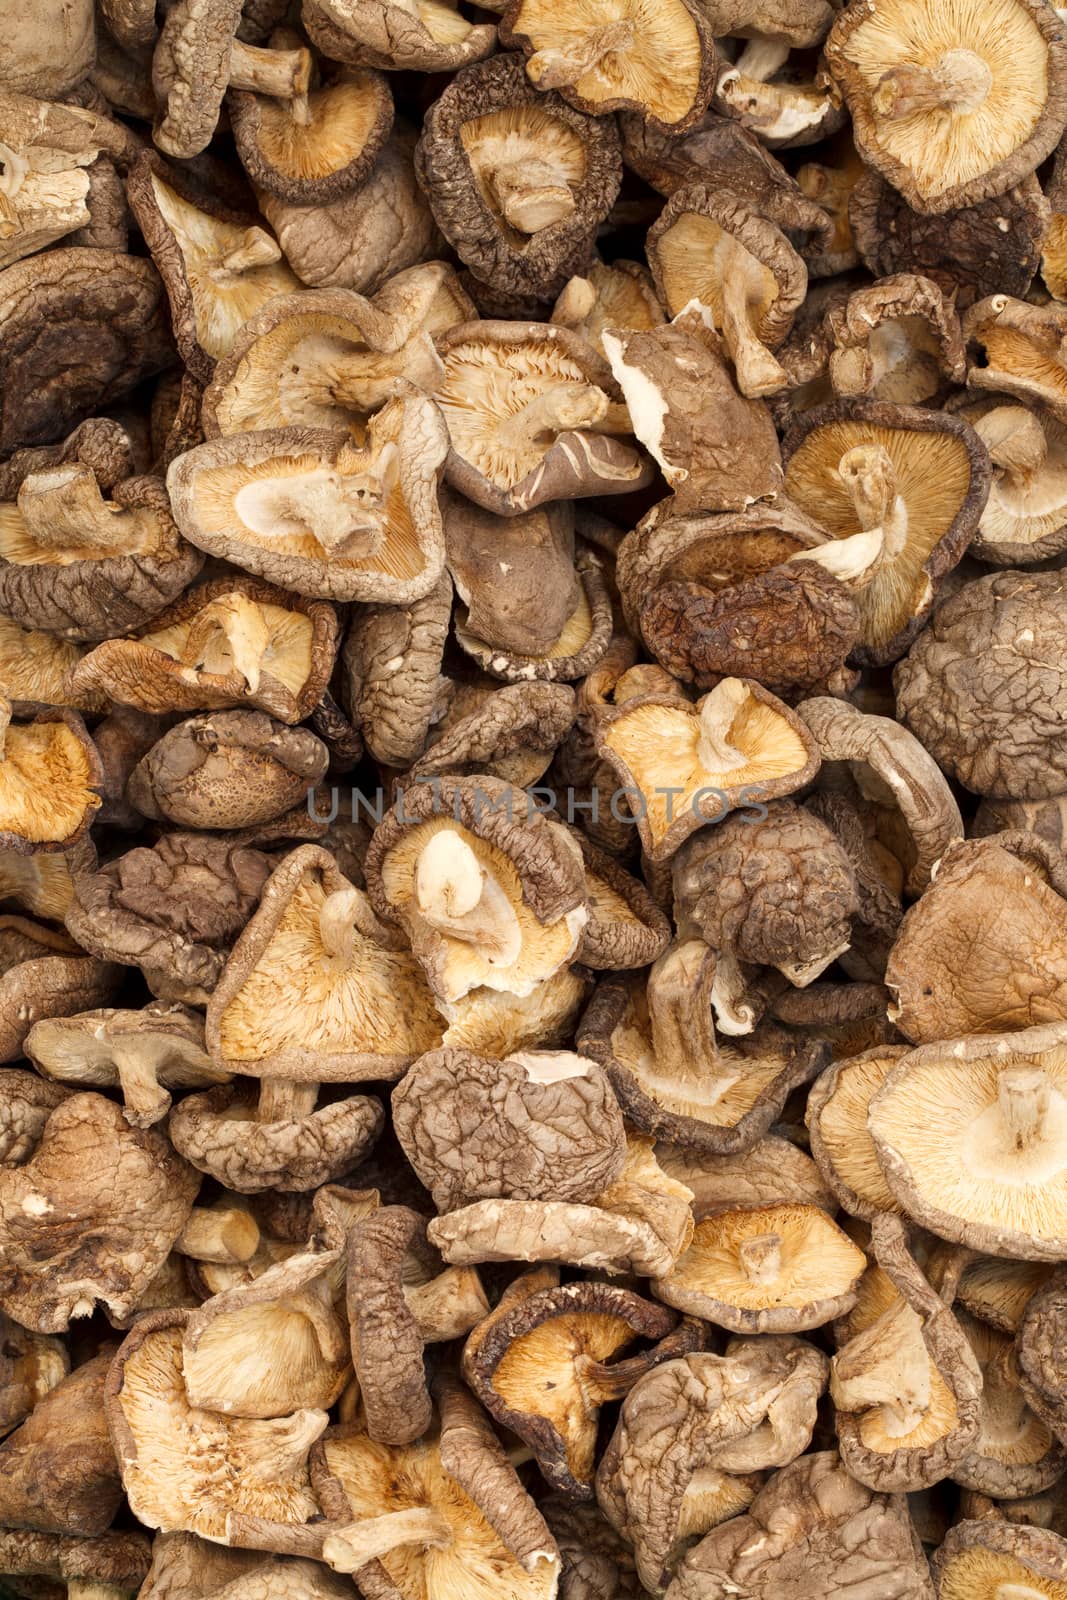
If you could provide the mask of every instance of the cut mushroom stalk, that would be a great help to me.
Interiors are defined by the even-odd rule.
[[[618,19],[599,28],[572,42],[568,47],[548,48],[534,52],[527,61],[526,68],[530,80],[543,90],[573,87],[603,64],[608,56],[629,51],[633,46],[635,34],[632,22],[626,19]]]
[[[1045,1130],[1049,1108],[1051,1088],[1047,1074],[1041,1069],[1011,1068],[1000,1072],[997,1085],[999,1110],[1012,1135],[1015,1149],[1020,1152],[1040,1140]]]
[[[675,1083],[685,1083],[702,1102],[715,1104],[737,1082],[738,1069],[725,1070],[719,1052],[711,1000],[717,965],[716,956],[702,940],[692,939],[671,948],[655,962],[648,977],[647,996],[657,1074]]]
[[[518,411],[498,422],[499,438],[505,448],[519,450],[543,441],[547,435],[591,427],[605,420],[610,409],[607,395],[593,384],[559,383],[537,394]]]
[[[918,1316],[903,1298],[898,1298],[875,1322],[848,1341],[832,1362],[831,1394],[839,1411],[860,1412],[879,1407],[881,1429],[889,1438],[902,1438],[912,1432],[928,1413],[932,1402],[931,1361],[920,1332]]]
[[[104,500],[92,470],[82,463],[70,463],[46,472],[32,474],[24,480],[17,497],[18,510],[35,544],[47,549],[87,549],[124,554],[138,545],[138,519],[135,513],[115,509]]]
[[[507,223],[520,232],[531,235],[567,219],[574,213],[576,205],[575,195],[569,184],[561,180],[557,169],[551,162],[532,159],[502,164],[491,173],[489,183]]]
[[[753,398],[778,392],[789,384],[787,375],[767,346],[760,340],[753,325],[750,307],[747,267],[750,263],[747,251],[731,238],[724,236],[722,247],[726,257],[722,267],[722,313],[724,342],[736,369],[738,385],[744,395]]]
[[[232,284],[232,280],[244,272],[275,263],[281,259],[282,253],[278,244],[264,229],[254,226],[245,230],[240,242],[217,259],[216,263],[207,269],[211,279],[220,284]]]
[[[741,1240],[738,1249],[738,1255],[743,1271],[751,1284],[764,1286],[774,1285],[780,1275],[782,1264],[782,1236],[774,1232]]]
[[[437,932],[477,947],[490,964],[508,967],[517,961],[523,944],[518,917],[504,890],[481,865],[472,849],[452,828],[435,833],[419,855],[415,880],[415,898],[418,916]]]
[[[413,1507],[363,1520],[329,1534],[323,1544],[323,1558],[336,1572],[351,1573],[403,1546],[417,1545],[426,1548],[445,1549],[452,1543],[453,1533],[447,1520],[429,1507]]]
[[[697,757],[704,770],[713,773],[727,773],[745,766],[748,759],[743,752],[730,742],[729,736],[737,714],[747,702],[748,692],[743,682],[736,678],[724,678],[704,699],[700,713],[700,730],[697,747]]]
[[[229,88],[247,90],[273,98],[290,101],[292,119],[304,127],[310,124],[311,116],[308,101],[313,61],[310,51],[304,48],[285,50],[250,46],[235,38],[230,59]]]
[[[918,111],[942,111],[952,115],[966,115],[977,111],[985,102],[993,86],[993,73],[986,61],[973,52],[965,49],[951,49],[944,52],[930,67],[901,64],[883,74],[873,95],[874,109],[879,116],[894,120],[908,116]]]
[[[318,1082],[299,1082],[276,1077],[263,1077],[261,1081],[260,1095],[255,1114],[255,1121],[263,1123],[300,1120],[313,1112],[317,1102],[319,1087]]]

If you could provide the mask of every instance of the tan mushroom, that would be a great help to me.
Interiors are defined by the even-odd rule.
[[[1067,336],[1067,308],[1055,302],[1038,307],[999,292],[977,302],[965,314],[962,327],[968,354],[967,382],[973,389],[988,390],[1045,406],[1059,422],[1067,422],[1067,365],[1064,358],[1064,341]]]
[[[973,552],[991,566],[1027,567],[1059,554],[1067,547],[1067,433],[1062,422],[1043,409],[1005,403],[997,396],[991,396],[964,408],[963,413],[987,446],[994,469],[989,498],[972,545]]]
[[[444,717],[429,728],[425,749],[409,770],[415,780],[446,775],[466,776],[477,770],[524,788],[536,782],[550,764],[558,744],[573,724],[576,706],[574,692],[565,684],[531,683],[492,689],[481,684],[468,695],[456,692]],[[635,884],[634,918],[641,915],[640,885]],[[583,941],[582,960],[589,965],[590,950]]]
[[[903,1213],[903,1208],[888,1187],[866,1124],[870,1102],[908,1047],[899,1045],[876,1047],[833,1063],[814,1083],[809,1092],[804,1120],[810,1135],[812,1157],[841,1205],[852,1215],[872,1223],[881,1213]]]
[[[1049,1263],[1025,1262],[989,1256],[974,1255],[963,1267],[956,1289],[956,1302],[974,1318],[1002,1332],[1014,1334],[1018,1332],[1030,1300],[1048,1281],[1055,1269]]]
[[[349,1582],[314,1560],[279,1556],[221,1546],[187,1533],[157,1534],[152,1544],[152,1562],[138,1600],[218,1600],[263,1600],[263,1596],[285,1596],[287,1600],[352,1600]]]
[[[582,600],[582,587],[575,569],[574,511],[568,502],[554,502],[517,516],[500,517],[446,489],[442,496],[447,562],[459,597],[466,609],[464,628],[491,648],[530,656],[545,655],[553,649]]]
[[[21,1057],[23,1043],[32,1026],[41,1018],[70,1015],[94,1004],[106,1003],[117,989],[120,969],[107,961],[96,959],[63,933],[25,917],[0,914],[0,1061],[9,1062]]]
[[[329,58],[368,65],[385,70],[410,70],[418,72],[450,72],[490,55],[497,41],[494,23],[471,23],[452,0],[342,0],[305,0],[302,19],[310,37]]]
[[[386,79],[377,72],[359,69],[342,73],[330,83],[299,91],[291,98],[258,91],[256,86],[230,90],[228,106],[238,156],[254,185],[295,205],[330,203],[357,189],[369,174],[391,131],[393,118],[392,95]],[[300,37],[278,29],[271,39],[272,53],[280,57],[285,47],[300,49]],[[260,54],[260,66],[274,66]]]
[[[833,1216],[838,1206],[811,1157],[790,1140],[778,1135],[767,1135],[749,1149],[734,1155],[722,1155],[658,1140],[655,1148],[657,1159],[665,1173],[690,1187],[693,1194],[692,1211],[697,1222],[716,1210],[735,1205],[781,1202],[813,1203]]]
[[[452,585],[447,573],[441,573],[429,592],[403,605],[385,603],[364,606],[356,612],[341,653],[345,700],[354,721],[362,728],[371,755],[386,765],[399,767],[414,760],[424,750],[431,726],[439,720],[448,701],[449,684],[442,674],[442,661],[452,616]]]
[[[122,1487],[104,1413],[104,1391],[114,1346],[108,1345],[64,1377],[39,1400],[30,1416],[0,1444],[0,1514],[5,1528],[90,1536],[107,1532],[121,1504]]]
[[[952,1528],[933,1559],[941,1600],[995,1600],[999,1596],[1033,1596],[1040,1600],[1057,1600],[1067,1582],[1067,1541],[1040,1527],[1018,1526],[996,1519],[960,1521]]]
[[[882,279],[873,287],[857,290],[842,304],[829,308],[825,326],[835,346],[829,360],[829,378],[838,396],[864,396],[906,405],[921,404],[936,397],[949,383],[961,384],[966,371],[962,334],[954,308],[934,281],[907,272]]]
[[[68,1596],[68,1600],[119,1600],[137,1594],[150,1563],[151,1549],[148,1539],[141,1532],[111,1531],[93,1537],[13,1531],[0,1532],[0,1567],[26,1593]]]
[[[1021,1383],[1015,1343],[1009,1336],[961,1312],[959,1320],[982,1374],[982,1385],[978,1433],[968,1453],[950,1469],[953,1479],[968,1489],[996,1496],[1013,1497],[1043,1492],[1062,1475],[1067,1459],[1067,1449],[1030,1405]]]
[[[603,335],[608,329],[647,332],[664,324],[667,320],[647,267],[636,261],[618,260],[607,263],[595,259],[580,275],[569,279],[558,296],[550,320],[575,331],[604,356]]]
[[[528,653],[494,644],[476,634],[465,609],[458,606],[455,624],[455,639],[462,649],[488,675],[512,683],[531,683],[537,681],[573,681],[587,675],[605,653],[610,642],[613,622],[611,600],[600,559],[592,549],[579,549],[573,571],[577,584],[577,603],[566,617],[561,630],[544,651]]]
[[[0,847],[23,855],[69,851],[87,833],[101,800],[95,790],[102,774],[99,758],[79,715],[66,709],[44,710],[29,723],[12,722],[12,703],[0,692]]]
[[[814,70],[792,55],[787,40],[757,36],[749,38],[732,63],[718,74],[712,105],[719,114],[736,118],[772,150],[812,145],[839,130],[846,117],[839,94],[820,67]]]

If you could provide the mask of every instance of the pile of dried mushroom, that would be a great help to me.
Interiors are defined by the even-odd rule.
[[[201,0],[27,0],[0,63],[0,1596],[44,1600],[844,1600],[1067,1600],[1067,31],[1048,0]]]

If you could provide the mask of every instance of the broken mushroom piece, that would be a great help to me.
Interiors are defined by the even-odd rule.
[[[1067,547],[1067,426],[1042,408],[1004,403],[995,395],[961,409],[987,448],[994,468],[989,498],[971,547],[972,553],[991,566],[1029,567],[1061,554]]]
[[[872,1223],[880,1214],[904,1212],[887,1184],[866,1124],[871,1099],[881,1088],[898,1060],[907,1052],[907,1046],[876,1046],[855,1056],[835,1061],[810,1087],[805,1114],[812,1155],[821,1174],[843,1208],[853,1216]]]
[[[455,638],[462,650],[488,675],[512,683],[530,683],[536,681],[573,681],[586,676],[604,655],[610,643],[613,626],[612,604],[600,558],[588,547],[578,553],[573,572],[578,584],[578,600],[558,635],[543,653],[523,653],[493,645],[475,634],[469,623],[469,615],[458,607],[455,624]]]
[[[852,111],[855,144],[866,162],[892,183],[915,211],[942,213],[999,195],[1034,171],[1060,141],[1067,104],[1067,48],[1056,15],[1039,0],[994,0],[977,11],[965,0],[896,0],[876,19],[863,5],[851,4],[838,17],[825,44],[826,64]]]
[[[612,118],[594,119],[572,109],[559,95],[540,92],[528,81],[521,56],[506,54],[465,68],[447,85],[428,110],[416,156],[416,170],[439,228],[474,275],[498,292],[549,300],[559,294],[572,274],[588,264],[596,232],[614,205],[622,174],[618,137]]]
[[[769,149],[778,150],[813,144],[835,133],[847,119],[834,84],[820,68],[806,67],[791,54],[788,43],[780,38],[750,37],[733,62],[718,74],[712,105],[720,115],[735,118],[747,129],[751,129]]]
[[[30,1595],[67,1596],[69,1600],[119,1600],[137,1595],[151,1562],[151,1544],[143,1532],[109,1531],[93,1537],[8,1530],[0,1532],[0,1570],[19,1587],[11,1592]]]
[[[70,677],[75,690],[94,689],[121,703],[153,713],[227,708],[244,705],[263,711],[289,725],[302,721],[316,707],[329,680],[337,644],[337,617],[332,607],[323,601],[290,594],[249,576],[222,577],[195,588],[127,637],[106,640],[80,661]]]
[[[326,57],[373,67],[386,71],[401,70],[431,73],[449,73],[488,56],[496,46],[496,24],[470,22],[454,0],[304,0],[302,19],[309,36]]]
[[[437,338],[446,373],[435,395],[452,437],[445,475],[452,487],[499,516],[518,515],[548,501],[627,493],[650,484],[654,469],[634,446],[624,441],[631,430],[630,418],[606,362],[578,335],[561,326],[545,323],[484,320],[455,326]]]
[[[464,777],[476,771],[500,778],[518,788],[533,784],[547,770],[557,746],[573,724],[576,709],[574,692],[566,684],[533,683],[478,690],[468,698],[460,693],[454,696],[446,717],[429,730],[426,748],[409,769],[412,780],[446,775]],[[631,921],[640,920],[641,887],[632,880],[636,897]],[[582,961],[590,965],[589,923],[583,944]],[[618,915],[624,919],[627,913],[619,909]]]
[[[640,694],[600,718],[596,731],[596,748],[618,777],[636,817],[637,831],[650,862],[667,861],[692,833],[739,807],[761,804],[802,787],[818,772],[818,758],[808,731],[791,710],[756,682],[729,676],[694,705],[678,697]]]
[[[1057,303],[1036,306],[1001,293],[993,295],[972,306],[964,315],[963,330],[968,352],[967,384],[971,389],[988,390],[1047,407],[1058,421],[1067,422],[1067,366],[1064,359],[1064,341],[1067,336],[1067,307]]]
[[[80,717],[73,710],[45,708],[29,722],[12,721],[12,703],[0,691],[0,848],[26,855],[69,851],[87,834],[101,801],[96,789],[103,774],[99,757]]]
[[[1067,1070],[1067,1030],[1061,1023],[1016,1032],[926,1045],[904,1055],[870,1104],[868,1125],[888,1186],[912,1218],[941,1237],[987,1253],[1037,1261],[1061,1259],[1067,1228],[1067,1145],[1063,1133],[1067,1104],[1063,1081]]]
[[[90,1315],[98,1301],[121,1318],[132,1310],[158,1270],[186,1221],[199,1185],[199,1177],[171,1148],[166,1138],[153,1130],[131,1128],[119,1108],[99,1094],[78,1094],[67,1097],[51,1112],[33,1156],[20,1167],[0,1168],[0,1210],[4,1263],[0,1281],[0,1304],[14,1319],[40,1333],[66,1332],[71,1320]]]
[[[807,290],[807,270],[783,232],[752,204],[726,191],[717,191],[700,183],[676,190],[647,235],[646,246],[658,293],[672,318],[695,301],[708,313],[734,366],[739,390],[751,399],[786,389],[790,379],[772,354],[786,339]]]
[[[149,1127],[167,1114],[171,1106],[170,1088],[199,1088],[228,1081],[229,1075],[213,1065],[203,1046],[203,1023],[196,1013],[180,1005],[155,1002],[140,1010],[103,1009],[84,1012],[71,1017],[46,1019],[34,1024],[23,1046],[28,1057],[45,1076],[56,1081],[102,1088],[121,1088],[125,1118],[132,1126]]]
[[[440,671],[452,616],[452,585],[447,573],[442,573],[428,593],[403,605],[386,603],[364,606],[355,612],[341,655],[345,700],[354,723],[361,728],[370,754],[385,766],[402,767],[423,753],[430,728],[447,702],[448,682]]]
[[[33,1025],[41,1018],[70,1015],[95,1004],[107,1003],[118,985],[120,968],[90,955],[63,932],[21,916],[2,914],[0,918],[0,1062],[8,1062],[21,1058],[23,1042]]]
[[[883,1492],[914,1492],[931,1486],[951,1474],[976,1443],[983,1376],[957,1320],[923,1274],[909,1251],[907,1233],[897,1218],[874,1215],[871,1244],[880,1272],[847,1317],[847,1331],[831,1364],[830,1391],[835,1406],[838,1443],[844,1465],[858,1481]]]
[[[29,1417],[0,1443],[0,1514],[4,1528],[90,1536],[107,1532],[122,1501],[122,1486],[107,1426],[104,1408],[104,1391],[114,1346],[107,1345],[65,1377],[40,1399]]]
[[[1043,1492],[1062,1476],[1067,1460],[1067,1451],[1038,1413],[1031,1408],[1021,1383],[1015,1343],[1010,1336],[961,1313],[958,1319],[981,1371],[982,1383],[978,1432],[970,1450],[951,1470],[952,1479],[965,1488],[992,1496],[1013,1498]]]
[[[1067,1541],[1046,1528],[1017,1524],[997,1518],[958,1521],[949,1531],[932,1559],[940,1600],[1027,1600],[1055,1600],[1067,1583]]]
[[[510,0],[500,26],[501,43],[525,51],[527,77],[542,91],[558,90],[565,100],[595,117],[618,111],[633,111],[660,133],[680,134],[699,118],[708,105],[715,76],[716,59],[711,29],[702,6],[687,0],[658,0],[646,6],[635,6],[628,0],[593,0],[567,17],[547,0]]]
[[[601,1282],[583,1281],[560,1286],[555,1269],[541,1268],[517,1278],[504,1292],[498,1305],[469,1335],[463,1351],[463,1376],[493,1417],[530,1447],[547,1482],[570,1498],[592,1500],[598,1420],[602,1406],[623,1397],[648,1369],[700,1345],[703,1330],[693,1319],[678,1324],[673,1314],[627,1289]],[[659,1341],[647,1350],[610,1361],[638,1341]]]
[[[820,1326],[847,1311],[855,1302],[857,1286],[866,1266],[866,1257],[817,1205],[794,1204],[728,1208],[712,1214],[697,1223],[690,1246],[668,1274],[656,1277],[651,1292],[668,1304],[738,1333],[799,1332]]]
[[[918,405],[933,399],[950,384],[962,384],[966,368],[962,335],[956,311],[936,283],[927,278],[903,272],[856,291],[845,301],[828,309],[825,325],[834,347],[829,359],[829,376],[835,393],[842,397],[865,396],[898,404]]]
[[[343,72],[330,83],[298,92],[290,99],[246,88],[231,90],[227,103],[239,160],[255,186],[293,205],[329,204],[358,188],[372,169],[393,125],[393,101],[388,82],[381,74],[364,68]],[[258,52],[261,66],[274,66],[271,61]],[[282,56],[275,38],[272,53]],[[238,41],[239,51],[248,48]]]
[[[831,535],[830,541],[801,558],[818,562],[852,588],[860,611],[861,633],[853,658],[864,665],[883,665],[900,657],[929,614],[939,582],[959,563],[976,529],[988,494],[991,470],[984,444],[966,423],[942,413],[880,401],[851,400],[819,408],[800,417],[783,442],[787,494]]]
[[[365,446],[356,447],[344,433],[306,429],[275,429],[211,440],[176,458],[168,470],[168,487],[178,523],[191,544],[301,596],[345,601],[360,600],[405,604],[428,594],[442,573],[445,551],[436,491],[439,472],[448,451],[448,436],[435,406],[420,395],[391,400],[370,422]]]

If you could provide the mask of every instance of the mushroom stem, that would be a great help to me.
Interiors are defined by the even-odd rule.
[[[713,774],[728,773],[746,766],[748,757],[729,741],[739,713],[750,699],[749,691],[741,680],[736,678],[725,678],[702,699],[699,717],[699,733],[696,752],[697,760],[704,771]]]
[[[1037,417],[1024,406],[998,406],[972,424],[983,441],[994,464],[1019,488],[1024,487],[1035,472],[1044,465],[1048,454],[1047,436]]]
[[[637,1381],[649,1369],[646,1356],[639,1356],[609,1365],[583,1353],[574,1358],[574,1368],[583,1394],[591,1408],[612,1403],[626,1397]]]
[[[717,953],[714,980],[711,997],[714,1014],[719,1030],[727,1036],[743,1036],[752,1032],[758,1019],[756,1007],[751,999],[743,970],[734,952],[727,947]]]
[[[171,1096],[158,1082],[155,1065],[146,1055],[145,1049],[135,1037],[128,1039],[114,1039],[111,1044],[112,1060],[118,1075],[124,1101],[124,1115],[131,1126],[146,1127],[160,1120],[170,1108]]]
[[[955,114],[965,114],[975,112],[987,99],[993,84],[992,70],[982,57],[967,49],[952,49],[944,52],[929,68],[903,63],[883,73],[874,92],[872,104],[877,114],[892,120],[923,111],[943,111]]]
[[[900,1297],[878,1319],[846,1343],[831,1362],[831,1393],[835,1406],[844,1413],[880,1409],[882,1428],[889,1437],[902,1439],[919,1424],[931,1404],[932,1389],[931,1364],[922,1335],[918,1314]]]
[[[669,948],[652,966],[647,981],[647,998],[657,1075],[668,1076],[672,1083],[687,1083],[703,1102],[713,1104],[737,1081],[738,1073],[723,1071],[712,1009],[712,995],[717,964],[715,953],[701,939],[690,939]]]
[[[222,1207],[194,1207],[173,1247],[181,1254],[199,1261],[225,1265],[240,1264],[250,1260],[259,1246],[260,1232],[253,1216],[241,1207],[226,1206]]]
[[[744,269],[744,260],[749,253],[732,239],[727,242],[722,277],[722,302],[723,340],[734,365],[739,388],[746,397],[753,398],[779,391],[788,384],[787,374],[767,347],[758,337],[752,322],[749,294],[748,275]]]
[[[378,1559],[401,1546],[412,1545],[442,1549],[452,1543],[453,1537],[449,1523],[439,1513],[428,1507],[419,1506],[363,1520],[329,1534],[323,1543],[323,1558],[336,1572],[355,1573],[371,1561]]]
[[[997,1088],[999,1108],[1012,1136],[1015,1150],[1022,1150],[1042,1137],[1050,1103],[1050,1082],[1044,1070],[1019,1067],[1005,1069],[998,1075]]]
[[[748,39],[734,65],[734,71],[743,76],[761,83],[768,82],[787,62],[792,48],[787,41],[768,37]]]
[[[19,230],[18,208],[14,203],[30,170],[29,162],[19,153],[0,141],[0,164],[4,170],[0,174],[0,239],[9,238]]]
[[[906,503],[896,492],[896,474],[892,459],[882,445],[854,446],[839,459],[837,476],[850,496],[861,532],[833,541],[790,558],[815,561],[842,581],[864,584],[870,581],[888,561],[899,555],[906,545],[908,532],[908,515]]]
[[[52,470],[28,475],[18,491],[17,506],[27,530],[37,545],[51,549],[73,548],[126,553],[137,547],[137,519],[133,513],[115,510],[105,502],[92,469],[81,463],[68,463]]]
[[[245,230],[239,244],[222,256],[211,270],[211,275],[217,282],[230,275],[236,275],[255,268],[272,264],[281,258],[280,247],[270,234],[257,225]]]
[[[595,385],[563,382],[539,392],[518,411],[497,421],[497,438],[505,449],[517,451],[542,441],[545,435],[591,426],[606,415],[609,403],[606,394]]]
[[[547,227],[565,220],[573,214],[575,207],[574,193],[550,162],[534,158],[502,164],[489,175],[489,184],[506,222],[520,232],[531,235]]]
[[[444,829],[434,834],[420,853],[415,874],[415,899],[418,915],[437,932],[478,947],[480,954],[492,965],[511,966],[521,951],[522,937],[518,917],[504,890],[492,875],[482,867],[472,847],[453,829]]]
[[[261,607],[243,594],[235,593],[210,601],[193,619],[179,657],[182,664],[214,675],[229,677],[234,671],[244,678],[249,692],[253,693],[259,688],[262,661],[270,641],[269,629]]]
[[[591,280],[578,276],[570,278],[557,298],[550,319],[553,324],[574,329],[581,327],[596,306],[597,292]]]
[[[305,1469],[309,1449],[330,1423],[328,1412],[315,1409],[303,1409],[285,1417],[270,1420],[258,1419],[241,1432],[242,1457],[252,1477],[271,1482],[282,1481],[289,1473]]]
[[[275,1077],[264,1077],[261,1081],[260,1094],[255,1116],[257,1122],[265,1123],[300,1120],[313,1112],[317,1102],[319,1086],[317,1082],[301,1082]]]
[[[781,1255],[781,1236],[775,1232],[742,1240],[738,1247],[738,1254],[743,1271],[750,1282],[755,1285],[768,1286],[773,1284],[780,1275],[782,1262]]]
[[[229,84],[230,88],[247,90],[275,98],[293,100],[302,97],[306,102],[313,64],[311,53],[308,49],[279,50],[248,45],[235,38],[230,59]]]
[[[548,48],[534,52],[527,60],[526,71],[531,81],[543,90],[572,87],[602,64],[607,56],[631,50],[634,40],[634,26],[628,19],[619,19],[593,30],[584,37],[560,48]]]
[[[488,1313],[490,1308],[476,1267],[448,1267],[427,1283],[403,1287],[404,1298],[417,1323],[420,1338],[424,1344],[446,1342],[466,1335]]]
[[[319,913],[319,938],[326,955],[325,965],[335,969],[346,969],[351,966],[355,947],[355,917],[360,893],[353,887],[349,886],[329,894],[324,900]]]
[[[793,960],[777,964],[777,969],[795,988],[805,988],[813,982],[841,955],[850,948],[851,941],[848,936],[828,950],[804,961]]]

